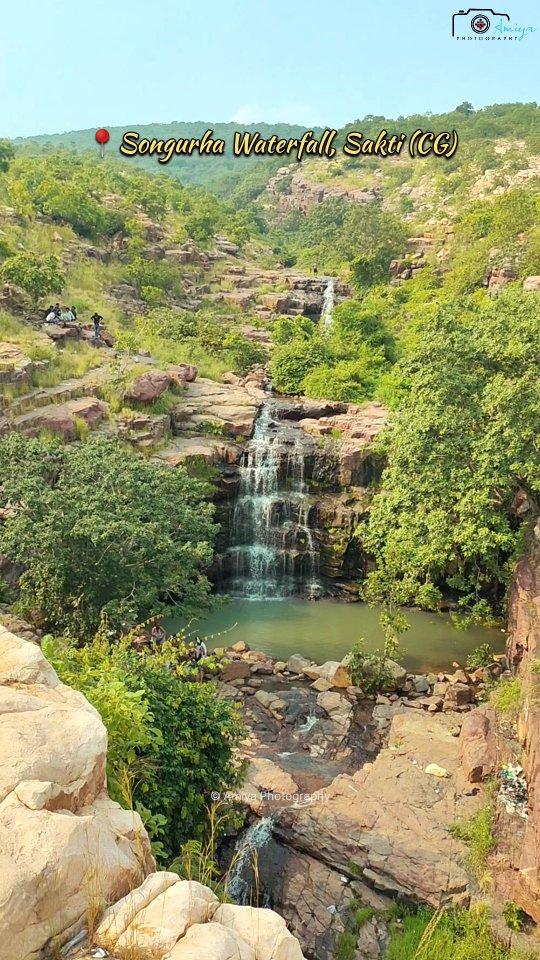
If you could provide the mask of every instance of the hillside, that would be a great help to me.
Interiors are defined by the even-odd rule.
[[[363,588],[376,598],[391,592],[399,602],[435,607],[443,594],[482,614],[500,613],[508,564],[519,541],[515,497],[522,498],[533,511],[539,484],[534,440],[540,236],[538,230],[538,157],[532,129],[538,110],[534,105],[498,105],[475,113],[465,103],[452,114],[399,119],[401,126],[458,126],[463,142],[454,160],[378,160],[311,162],[272,171],[258,161],[223,199],[205,188],[182,185],[176,178],[87,154],[17,150],[1,182],[2,340],[21,349],[17,360],[4,347],[5,365],[16,370],[4,379],[4,430],[74,429],[73,423],[87,416],[103,432],[126,437],[146,452],[182,459],[186,447],[233,460],[222,440],[249,438],[258,404],[243,391],[249,381],[259,390],[268,375],[279,394],[307,396],[319,414],[330,401],[332,421],[318,426],[344,447],[353,440],[351,423],[338,420],[349,404],[382,404],[401,413],[385,436],[384,496],[375,498],[369,528],[355,533],[362,510],[356,501],[343,553],[351,556],[351,576],[363,568],[366,549],[379,563]],[[43,325],[44,307],[58,296],[75,308],[86,330]],[[165,370],[164,387],[143,400],[130,386],[144,365]],[[193,366],[209,386],[188,388],[198,399],[179,415],[178,384]],[[96,349],[88,320],[95,310],[104,317],[109,349]],[[77,403],[60,428],[50,427],[58,403]],[[188,427],[185,441],[171,436],[169,418]],[[366,129],[378,129],[385,118],[368,118]],[[81,398],[91,396],[99,403],[86,410]],[[439,439],[434,454],[429,443],[430,432]],[[422,546],[427,535],[433,547],[428,555]],[[185,372],[169,377],[169,365]],[[211,383],[226,382],[220,394]]]

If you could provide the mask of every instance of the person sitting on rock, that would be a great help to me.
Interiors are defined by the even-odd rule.
[[[70,308],[65,306],[62,309],[60,317],[61,322],[64,326],[71,323],[74,322],[75,318]]]
[[[51,304],[47,310],[45,318],[45,322],[53,324],[58,322],[58,318],[54,306]]]
[[[78,318],[77,311],[76,307],[73,304],[70,308],[71,312],[73,316],[73,320],[76,322]]]
[[[94,337],[96,340],[100,340],[101,328],[101,324],[104,318],[96,312],[90,317],[94,327]]]

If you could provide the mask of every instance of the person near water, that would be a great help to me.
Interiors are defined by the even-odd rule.
[[[90,317],[94,327],[94,339],[100,339],[101,326],[102,320],[103,322],[103,317],[96,312]]]
[[[166,637],[166,631],[162,626],[158,624],[154,624],[151,629],[151,640],[157,645],[161,645],[165,641]]]

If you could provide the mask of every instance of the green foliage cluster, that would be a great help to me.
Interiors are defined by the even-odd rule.
[[[532,955],[526,955],[519,951],[510,950],[497,941],[490,927],[488,912],[484,904],[479,903],[468,910],[463,909],[434,914],[426,908],[421,908],[415,913],[406,913],[400,923],[395,925],[385,956],[387,960],[533,960]]]
[[[274,325],[273,336],[275,348],[271,358],[270,369],[273,386],[281,392],[290,394],[301,393],[316,399],[323,398],[351,402],[360,402],[373,397],[396,356],[395,338],[372,309],[359,300],[350,300],[335,307],[332,329],[328,331],[302,317],[278,319]]]
[[[497,713],[501,716],[508,719],[515,720],[519,712],[523,697],[522,681],[518,678],[509,679],[501,678],[495,686],[491,694],[491,701]]]
[[[0,268],[0,277],[3,282],[12,283],[23,288],[30,296],[36,305],[40,298],[52,293],[59,293],[64,286],[65,280],[59,260],[54,256],[44,258],[28,252],[23,252],[6,257]]]
[[[146,462],[114,440],[94,436],[78,447],[12,435],[0,440],[0,505],[13,507],[11,514],[0,529],[0,552],[21,567],[19,607],[26,612],[39,610],[46,623],[55,630],[69,629],[74,635],[83,637],[98,627],[101,617],[106,614],[114,627],[122,628],[158,612],[174,599],[184,613],[204,608],[209,601],[210,586],[204,572],[212,557],[212,546],[215,533],[207,486],[180,469],[172,471]]]
[[[383,211],[377,202],[360,205],[350,203],[342,199],[332,199],[316,205],[307,214],[292,210],[284,224],[271,233],[273,243],[292,252],[296,261],[307,269],[315,265],[320,273],[337,273],[344,265],[350,269],[352,276],[359,287],[368,286],[387,280],[389,263],[403,252],[407,234],[406,226],[393,214]]]
[[[471,869],[481,886],[485,886],[488,878],[488,858],[495,848],[497,842],[493,830],[495,815],[494,807],[489,804],[480,809],[469,821],[456,823],[452,828],[452,835],[466,843],[469,847],[468,862]]]
[[[170,309],[166,307],[155,307],[146,316],[134,318],[131,329],[120,334],[117,343],[117,347],[137,351],[146,349],[161,361],[174,363],[196,361],[197,351],[202,349],[208,357],[219,362],[224,371],[231,370],[239,375],[246,374],[253,364],[264,362],[267,352],[236,329],[230,320],[209,309],[201,309],[195,313]]]
[[[372,600],[391,595],[396,603],[435,608],[442,591],[452,591],[463,606],[486,618],[500,604],[502,592],[521,542],[521,531],[511,511],[516,492],[524,489],[534,500],[540,492],[540,467],[536,439],[540,410],[540,385],[537,368],[540,333],[540,310],[534,297],[507,291],[494,303],[479,308],[463,303],[442,307],[423,324],[422,336],[400,366],[409,387],[399,412],[380,443],[388,464],[383,474],[380,491],[374,499],[367,528],[362,532],[365,545],[376,556],[377,570],[369,575],[365,593]]]
[[[179,853],[184,843],[202,838],[208,826],[206,810],[212,791],[228,791],[236,782],[239,772],[233,754],[244,732],[234,707],[217,696],[215,684],[192,682],[182,674],[181,661],[185,645],[168,642],[161,651],[134,652],[128,637],[116,642],[103,622],[93,642],[80,647],[68,639],[47,639],[43,648],[63,681],[82,692],[100,713],[108,731],[108,786],[110,794],[125,806],[133,806],[140,812],[153,839],[154,852],[161,860],[168,861]]]

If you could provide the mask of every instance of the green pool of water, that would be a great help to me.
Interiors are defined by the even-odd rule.
[[[361,636],[368,651],[380,646],[382,639],[378,610],[361,603],[342,603],[330,600],[312,601],[296,599],[251,601],[234,599],[225,602],[209,616],[191,622],[189,632],[207,636],[209,648],[231,645],[238,641],[245,641],[253,649],[261,650],[275,658],[285,660],[293,653],[299,653],[318,662],[342,659]],[[470,627],[464,630],[456,629],[447,615],[437,615],[409,609],[406,614],[410,627],[401,640],[402,661],[409,671],[422,672],[447,668],[455,661],[464,663],[469,651],[487,641],[496,653],[504,651],[505,635],[501,630]],[[172,615],[167,624],[169,630],[178,629],[186,624]]]

